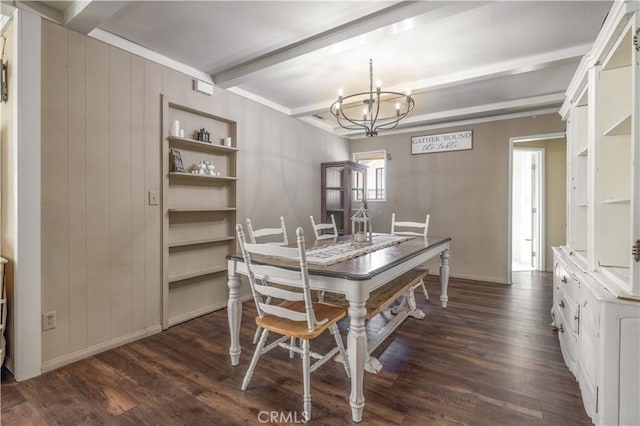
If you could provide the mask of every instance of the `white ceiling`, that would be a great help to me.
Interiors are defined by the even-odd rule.
[[[558,109],[570,80],[582,56],[589,51],[612,1],[527,1],[471,2],[287,1],[142,1],[137,2],[95,1],[27,2],[44,15],[81,32],[105,31],[211,75],[216,85],[275,107],[283,112],[328,129],[337,127],[327,110],[341,87],[347,93],[369,90],[368,59],[373,58],[375,79],[381,79],[383,89],[401,91],[411,88],[417,107],[403,123],[404,127],[527,111],[535,113]],[[338,129],[336,133],[352,136],[361,136]]]

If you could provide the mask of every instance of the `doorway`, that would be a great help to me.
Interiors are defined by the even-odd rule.
[[[513,149],[512,166],[512,211],[511,248],[512,271],[544,271],[544,265],[544,174],[544,148],[518,148],[516,145]]]

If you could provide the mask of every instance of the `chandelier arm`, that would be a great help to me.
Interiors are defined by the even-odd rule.
[[[381,104],[380,97],[380,92],[378,92],[377,95],[377,103],[376,108],[375,119],[373,116],[373,112],[371,112],[372,122],[372,128],[374,128],[374,125],[377,122],[379,114]],[[377,126],[375,127],[376,129],[377,127]]]
[[[364,121],[361,123],[350,118],[344,114],[341,116],[347,121],[360,128],[367,128],[366,121]]]
[[[372,109],[373,103],[373,69],[372,60],[370,57],[369,61],[370,69],[370,83],[369,98],[369,102],[368,106],[369,114],[371,129],[375,128],[374,127],[375,120],[373,118],[373,113]]]
[[[342,128],[349,130],[360,130],[364,128],[366,129],[366,126],[364,126],[358,123],[351,122],[350,120],[346,119],[348,121],[354,125],[354,127],[351,127],[347,125],[345,125],[340,121],[340,117],[337,117],[338,123]]]
[[[376,127],[376,129],[389,130],[395,128],[403,118],[407,116],[409,111],[408,111],[403,114],[400,115],[398,119],[388,123],[382,124]],[[392,127],[387,127],[387,126],[391,126]]]
[[[377,131],[378,129],[385,130],[389,130],[395,128],[399,123],[399,121],[394,121],[396,122],[389,123],[382,125],[377,126],[376,129]],[[387,127],[387,126],[391,126],[392,127]]]

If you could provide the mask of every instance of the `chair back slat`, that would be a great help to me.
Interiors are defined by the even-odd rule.
[[[333,238],[338,238],[338,233],[334,215],[331,215],[331,224],[325,224],[321,223],[317,225],[312,215],[310,218],[314,232],[316,240],[321,240]],[[322,232],[328,230],[332,232]]]
[[[331,224],[316,224],[315,226],[316,230],[332,229],[333,231],[333,225]]]
[[[424,223],[419,222],[405,221],[395,221],[395,213],[393,213],[392,218],[391,233],[397,235],[407,235],[422,236],[426,238],[428,231],[430,216],[431,215],[427,214]],[[397,230],[396,227],[407,228],[414,228],[416,231],[402,230]]]
[[[257,238],[281,235],[282,237],[282,241],[269,242],[268,244],[277,245],[288,246],[288,241],[285,222],[283,217],[281,215],[280,220],[280,228],[263,228],[254,230],[251,220],[247,218],[247,233],[249,237],[249,241],[252,243],[257,243]]]
[[[280,299],[291,301],[304,301],[304,294],[301,292],[292,291],[285,289],[277,287],[257,284],[256,289],[261,295],[269,297],[274,297]]]
[[[246,242],[242,225],[238,224],[236,229],[242,253],[247,270],[252,293],[259,316],[263,317],[268,314],[296,321],[306,321],[308,330],[313,331],[317,321],[313,310],[305,250],[305,244],[303,230],[299,227],[296,231],[298,248],[283,247],[265,244],[252,244]],[[298,260],[300,269],[296,271],[271,265],[265,265],[253,264],[251,260],[251,254],[279,257]],[[274,299],[284,299],[290,301],[304,301],[304,312],[299,312],[280,306],[273,305],[269,302],[276,303]],[[291,290],[279,288],[258,283],[258,280],[289,286]]]
[[[257,254],[266,256],[279,257],[287,259],[293,259],[297,260],[299,257],[299,250],[296,248],[284,247],[268,244],[254,244],[246,243],[245,247],[248,252],[252,254]]]
[[[301,275],[299,271],[283,269],[283,268],[267,265],[254,264],[252,266],[252,271],[257,279],[273,282],[281,282],[282,284],[300,287]]]
[[[260,309],[265,313],[288,319],[295,321],[307,321],[307,317],[306,312],[299,312],[278,306],[272,305],[265,303],[260,303]]]

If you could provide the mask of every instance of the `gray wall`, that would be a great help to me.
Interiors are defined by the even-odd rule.
[[[238,122],[238,222],[250,216],[257,227],[277,225],[280,214],[286,217],[291,239],[297,226],[303,225],[308,236],[312,235],[308,214],[320,215],[320,163],[348,158],[348,145],[345,140],[234,94],[216,88],[210,97],[193,91],[190,77],[43,20],[42,35],[42,312],[57,311],[57,328],[42,333],[42,366],[72,355],[81,356],[96,348],[142,336],[160,325],[161,257],[161,209],[146,203],[147,190],[160,191],[161,94],[167,95],[172,102],[190,106]]]
[[[392,212],[396,212],[398,220],[422,221],[426,213],[431,214],[429,235],[451,237],[451,274],[458,277],[504,283],[508,282],[507,273],[508,171],[509,157],[509,137],[543,134],[564,131],[565,127],[557,113],[529,118],[522,118],[417,132],[354,140],[350,144],[351,152],[387,149],[392,159],[387,162],[387,202],[369,202],[374,219],[374,231],[389,232]],[[473,130],[473,150],[411,155],[411,136],[446,133],[460,130]],[[438,263],[435,259],[429,265],[432,272],[438,274]],[[547,185],[557,185],[564,189],[565,182],[559,178],[558,182],[547,182]]]

